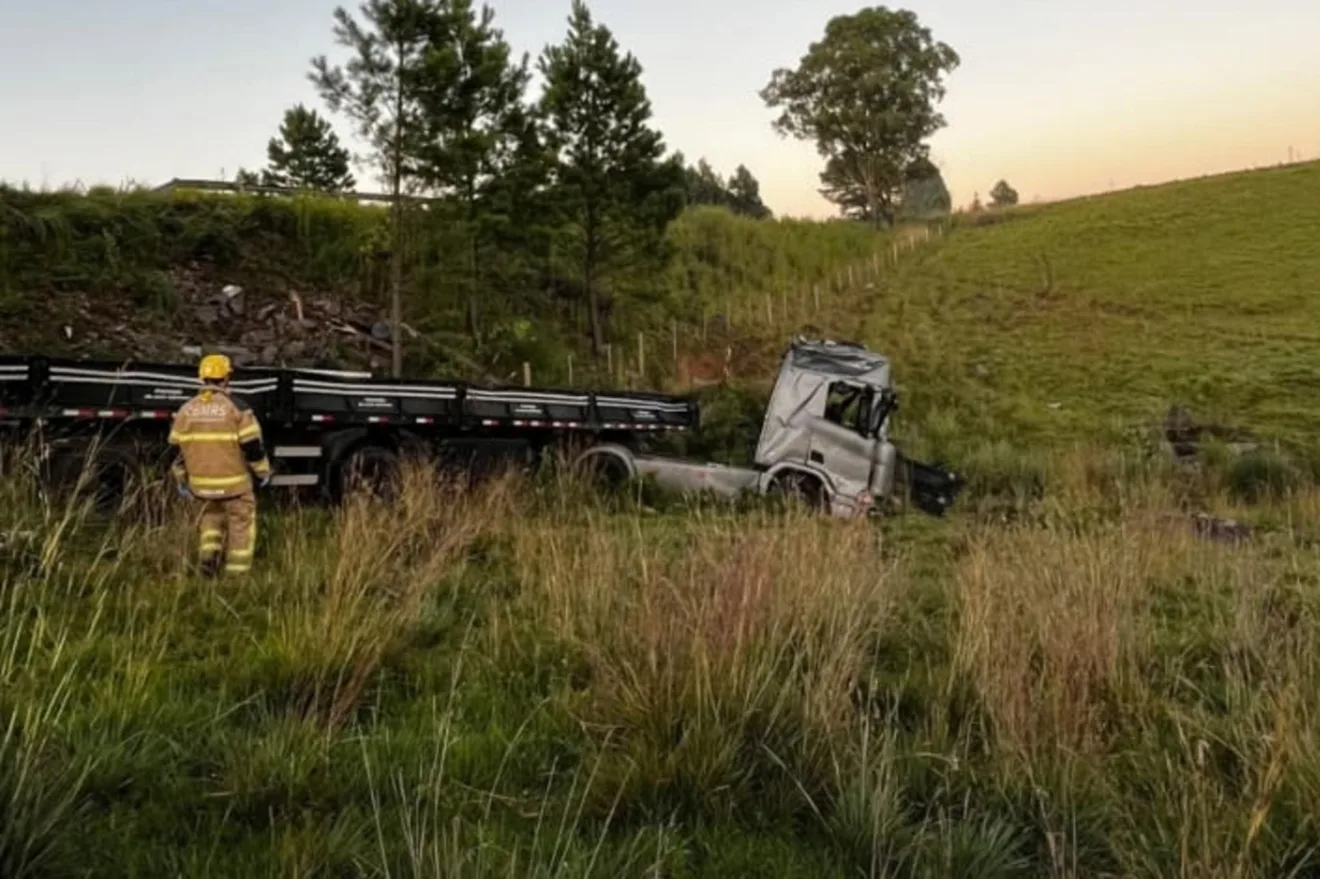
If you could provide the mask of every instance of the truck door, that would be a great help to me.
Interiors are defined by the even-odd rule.
[[[849,497],[854,497],[869,487],[877,440],[867,437],[868,416],[874,395],[872,388],[837,380],[829,386],[825,410],[821,417],[813,420],[807,461],[829,473],[841,493]]]

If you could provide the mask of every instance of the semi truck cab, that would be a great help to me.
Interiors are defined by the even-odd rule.
[[[766,472],[767,490],[775,480],[790,479],[823,496],[833,514],[847,517],[865,512],[877,498],[887,497],[893,488],[898,457],[897,450],[888,438],[889,416],[897,407],[897,397],[892,387],[888,359],[852,343],[795,341],[785,355],[768,404],[755,455],[755,465]]]
[[[889,439],[890,418],[899,406],[888,358],[855,343],[796,338],[785,352],[766,409],[751,469],[657,455],[640,455],[613,443],[588,449],[581,458],[611,477],[652,477],[661,486],[682,491],[709,491],[730,496],[745,492],[794,496],[822,512],[845,518],[879,513],[884,500],[893,498],[901,482],[914,506],[933,515],[942,515],[951,506],[965,481],[956,473],[905,458]]]

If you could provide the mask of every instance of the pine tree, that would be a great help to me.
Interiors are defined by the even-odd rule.
[[[262,178],[260,173],[241,167],[236,170],[233,182],[238,186],[245,189],[254,188],[258,187],[262,185]]]
[[[740,164],[729,182],[728,187],[732,209],[737,213],[757,219],[763,219],[771,216],[771,210],[762,202],[759,191],[759,182],[745,166]]]
[[[686,200],[689,205],[707,205],[732,206],[732,197],[721,176],[711,168],[706,159],[701,158],[695,167],[685,168],[686,190]]]
[[[555,178],[558,201],[565,216],[580,234],[580,261],[591,326],[593,353],[599,354],[604,344],[599,285],[607,269],[628,249],[640,250],[652,245],[683,206],[683,168],[676,160],[662,161],[665,150],[661,134],[650,127],[651,106],[641,81],[641,66],[631,53],[623,54],[607,27],[596,24],[583,0],[574,0],[564,43],[547,48],[538,62],[546,83],[541,105],[547,118],[549,143],[556,157]]]
[[[522,102],[530,76],[526,54],[517,65],[511,62],[511,50],[501,31],[493,26],[493,11],[483,4],[478,15],[471,0],[439,0],[439,12],[425,53],[423,76],[426,86],[420,96],[425,134],[419,156],[418,175],[430,189],[453,199],[461,209],[466,249],[469,328],[474,338],[479,338],[477,315],[479,253],[484,233],[483,214],[491,205],[492,189],[521,157],[535,126]]]
[[[391,284],[392,372],[397,378],[402,372],[401,326],[402,320],[402,253],[403,193],[406,186],[417,182],[417,161],[425,140],[426,128],[420,97],[427,87],[423,69],[429,39],[440,27],[440,10],[435,0],[366,0],[359,9],[366,22],[357,22],[342,6],[335,9],[335,41],[353,53],[344,66],[331,67],[324,54],[313,59],[309,77],[333,112],[343,112],[356,124],[358,132],[374,151],[372,157],[388,183],[391,196]]]
[[[263,184],[270,186],[302,188],[331,192],[339,192],[352,189],[356,182],[349,170],[349,152],[341,146],[329,122],[300,103],[286,111],[277,137],[269,140],[267,148],[268,166],[262,173]]]

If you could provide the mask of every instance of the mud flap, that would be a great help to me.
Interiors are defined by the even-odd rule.
[[[965,479],[960,475],[941,467],[908,459],[900,455],[898,463],[898,474],[905,489],[908,500],[920,510],[933,516],[943,516],[952,505],[965,485]]]

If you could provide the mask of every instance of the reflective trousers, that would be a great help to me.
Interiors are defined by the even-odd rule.
[[[256,504],[254,494],[248,493],[231,498],[204,500],[200,526],[199,556],[203,566],[216,567],[223,557],[225,572],[231,574],[245,574],[251,569],[256,536]]]

